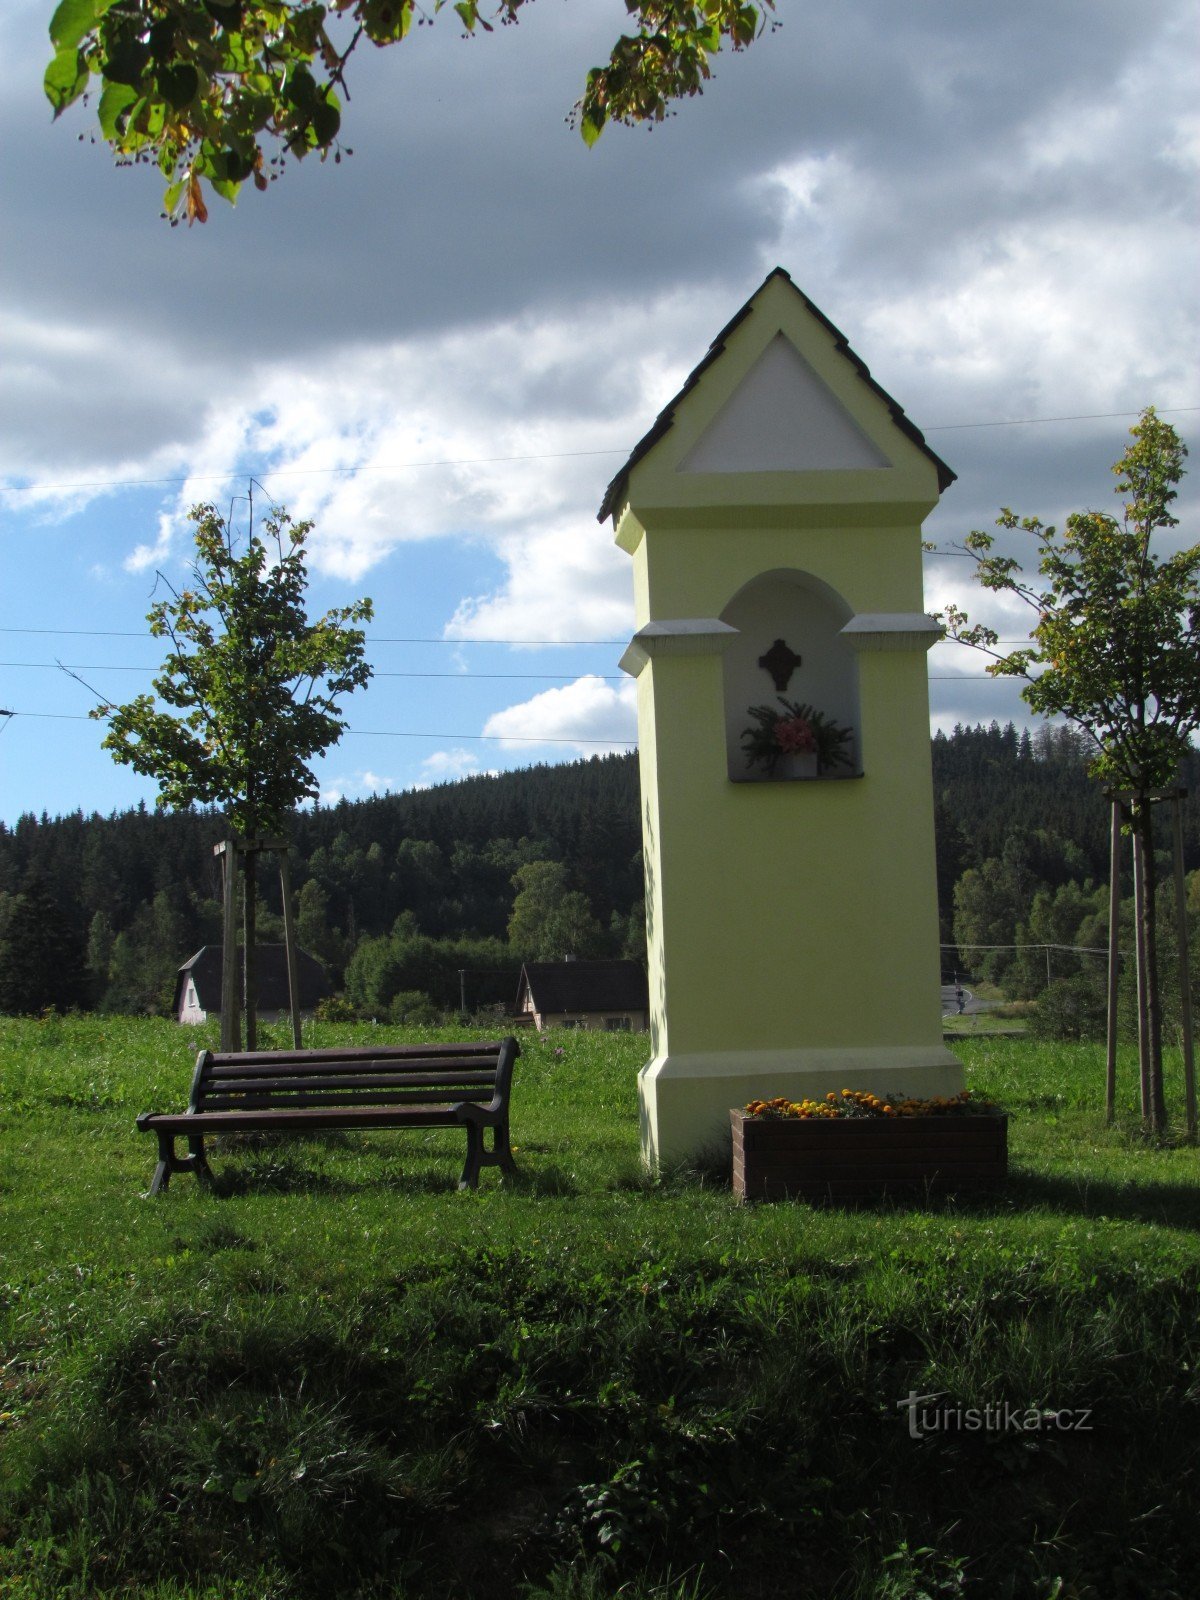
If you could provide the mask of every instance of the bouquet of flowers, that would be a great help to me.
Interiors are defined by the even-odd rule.
[[[840,766],[851,767],[852,759],[848,746],[852,739],[852,730],[841,726],[809,705],[779,696],[779,710],[769,705],[750,707],[751,725],[742,732],[741,739],[748,767],[762,767],[773,776],[781,756],[789,753],[816,754],[818,773]]]

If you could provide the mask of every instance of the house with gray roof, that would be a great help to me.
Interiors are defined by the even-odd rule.
[[[203,947],[178,969],[172,1010],[181,1024],[197,1024],[220,1016],[223,955],[222,944],[211,944]],[[257,1014],[260,1021],[270,1023],[288,1017],[290,1013],[286,951],[283,944],[256,945]],[[305,950],[297,949],[297,959],[301,1013],[311,1013],[319,1001],[331,992],[331,986],[322,964]]]
[[[522,968],[517,999],[518,1020],[526,1020],[540,1030],[556,1027],[608,1031],[647,1031],[649,1024],[649,1001],[647,975],[641,963],[633,960],[583,961],[570,958],[558,963],[526,963]]]

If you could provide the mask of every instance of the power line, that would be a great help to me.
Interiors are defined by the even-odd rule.
[[[462,742],[488,742],[585,745],[606,746],[626,748],[637,743],[635,738],[613,739],[599,739],[584,737],[550,736],[514,734],[495,735],[397,730],[373,730],[346,728],[342,733],[355,736],[407,738]],[[94,720],[84,715],[18,711],[3,713],[11,718],[15,717],[60,720]]]
[[[93,720],[84,714],[59,714],[40,712],[31,712],[11,711],[6,714],[11,718],[19,717],[23,719],[33,718],[59,720]]]
[[[628,638],[610,639],[597,638],[587,639],[475,638],[463,639],[440,637],[393,637],[367,634],[363,637],[370,643],[403,644],[427,644],[449,646],[484,645],[529,646],[606,646],[627,645]],[[0,627],[0,634],[21,634],[70,637],[95,637],[144,638],[151,637],[145,630],[138,631]]]
[[[952,424],[930,425],[923,428],[923,432],[957,431],[980,428],[1022,426],[1097,420],[1118,420],[1141,415],[1141,411],[1126,411],[1115,413],[1084,414],[1038,418],[1010,419]],[[1159,415],[1192,413],[1200,410],[1200,405],[1168,408],[1156,408]]]
[[[420,680],[436,680],[463,683],[477,683],[511,681],[569,684],[586,677],[603,682],[625,682],[625,674],[600,674],[591,672],[572,675],[556,674],[487,673],[476,672],[456,673],[396,671],[375,669],[372,674],[373,679]],[[0,662],[0,669],[115,672],[149,674],[159,671],[159,666],[136,666],[108,664]],[[1005,676],[986,674],[951,674],[927,674],[928,682],[993,683],[1012,681]],[[1019,643],[1024,641],[997,641],[1001,643]]]
[[[589,646],[627,646],[629,638],[555,639],[509,638],[459,639],[440,637],[393,637],[364,634],[365,641],[372,644],[409,644],[455,646],[477,645],[582,647]],[[144,631],[84,630],[38,628],[0,627],[0,634],[15,634],[62,637],[147,638],[151,636]],[[1025,644],[1029,639],[999,639],[1000,644]],[[0,663],[0,665],[42,665],[33,663]],[[138,668],[120,670],[143,670]]]
[[[597,449],[464,458],[440,458],[409,462],[301,468],[254,468],[222,473],[189,473],[179,476],[109,480],[84,480],[34,485],[0,485],[0,492],[13,494],[76,490],[179,485],[190,482],[227,482],[255,476],[266,478],[345,475],[352,476],[365,472],[400,473],[411,470],[570,459],[629,454],[629,446]],[[1119,420],[1140,416],[1142,411],[1080,414],[1014,419],[999,419],[925,426],[921,431],[928,433],[1022,426],[1034,426],[1097,420]],[[1159,415],[1188,414],[1200,411],[1200,406],[1159,407]]]
[[[373,643],[406,644],[434,644],[450,646],[473,645],[538,646],[602,646],[628,645],[628,638],[555,639],[507,638],[478,638],[474,639],[399,637],[364,635],[367,641]]]
[[[622,682],[624,674],[605,674],[589,673],[570,675],[558,674],[407,672],[373,669],[373,677],[399,679],[437,679],[460,682],[527,681],[570,683],[583,676],[608,682]],[[0,662],[0,669],[63,670],[139,673],[147,674],[161,671],[161,665],[136,666],[108,664]]]
[[[375,671],[372,678],[411,680],[442,680],[464,683],[508,681],[525,681],[570,684],[585,676],[601,682],[625,682],[625,674],[579,674],[574,677],[561,675],[465,673],[466,674]],[[13,669],[64,670],[137,673],[151,673],[160,669],[153,667],[110,666],[97,664],[0,662],[0,668]],[[980,674],[928,674],[927,682],[994,683],[1012,680],[998,675]]]
[[[637,745],[636,736],[620,739],[600,739],[581,737],[506,734],[500,735],[414,732],[395,730],[379,730],[345,729],[346,735],[427,739],[444,741],[491,742],[607,746],[625,748]]]

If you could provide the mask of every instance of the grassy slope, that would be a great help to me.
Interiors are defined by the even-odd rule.
[[[138,1110],[182,1106],[197,1038],[164,1021],[0,1021],[0,1342],[0,1595],[287,1596],[612,1595],[1014,1596],[1145,1600],[1187,1594],[1200,1545],[1190,1507],[1196,1491],[1200,1158],[1194,1148],[1154,1149],[1101,1123],[1102,1051],[994,1039],[961,1045],[972,1082],[1012,1108],[1013,1183],[995,1200],[824,1212],[793,1205],[741,1208],[711,1175],[647,1184],[638,1166],[635,1073],[646,1048],[638,1037],[565,1035],[526,1044],[513,1098],[519,1179],[456,1194],[463,1139],[443,1133],[351,1137],[219,1154],[220,1194],[208,1197],[183,1178],[157,1203],[142,1200],[154,1145],[131,1128]],[[1093,1409],[1091,1432],[949,1433],[911,1440],[897,1402],[910,1391],[946,1393],[949,1404]],[[405,1036],[403,1031],[337,1028],[305,1042]]]

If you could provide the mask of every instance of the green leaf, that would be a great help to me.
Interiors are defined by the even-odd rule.
[[[598,110],[588,110],[581,115],[580,122],[580,132],[585,143],[589,148],[595,145],[603,130],[604,123],[606,119],[604,113]]]
[[[50,21],[48,33],[59,51],[76,46],[113,4],[113,0],[61,0]]]
[[[317,100],[312,108],[312,124],[319,145],[323,147],[329,145],[336,138],[341,122],[341,113],[335,101],[331,98]]]
[[[192,63],[184,61],[171,66],[160,68],[157,74],[158,88],[163,97],[174,110],[181,110],[192,102],[198,90],[200,81],[198,71]]]
[[[131,38],[125,38],[116,42],[102,66],[103,75],[107,81],[127,84],[136,87],[140,86],[145,70],[151,59],[149,46]]]
[[[236,27],[241,21],[243,10],[242,0],[203,0],[205,10],[222,26],[226,28]]]
[[[185,180],[181,179],[171,184],[164,192],[163,201],[163,208],[169,215],[174,212],[182,197],[185,184]]]
[[[50,63],[44,75],[44,89],[57,117],[84,92],[90,77],[81,52],[74,46],[59,51]]]
[[[137,91],[128,85],[108,82],[103,90],[97,112],[100,129],[105,139],[111,141],[119,137],[118,122],[121,114],[136,104],[139,98]]]
[[[231,204],[236,204],[241,184],[230,179],[210,178],[211,186],[216,193]]]

